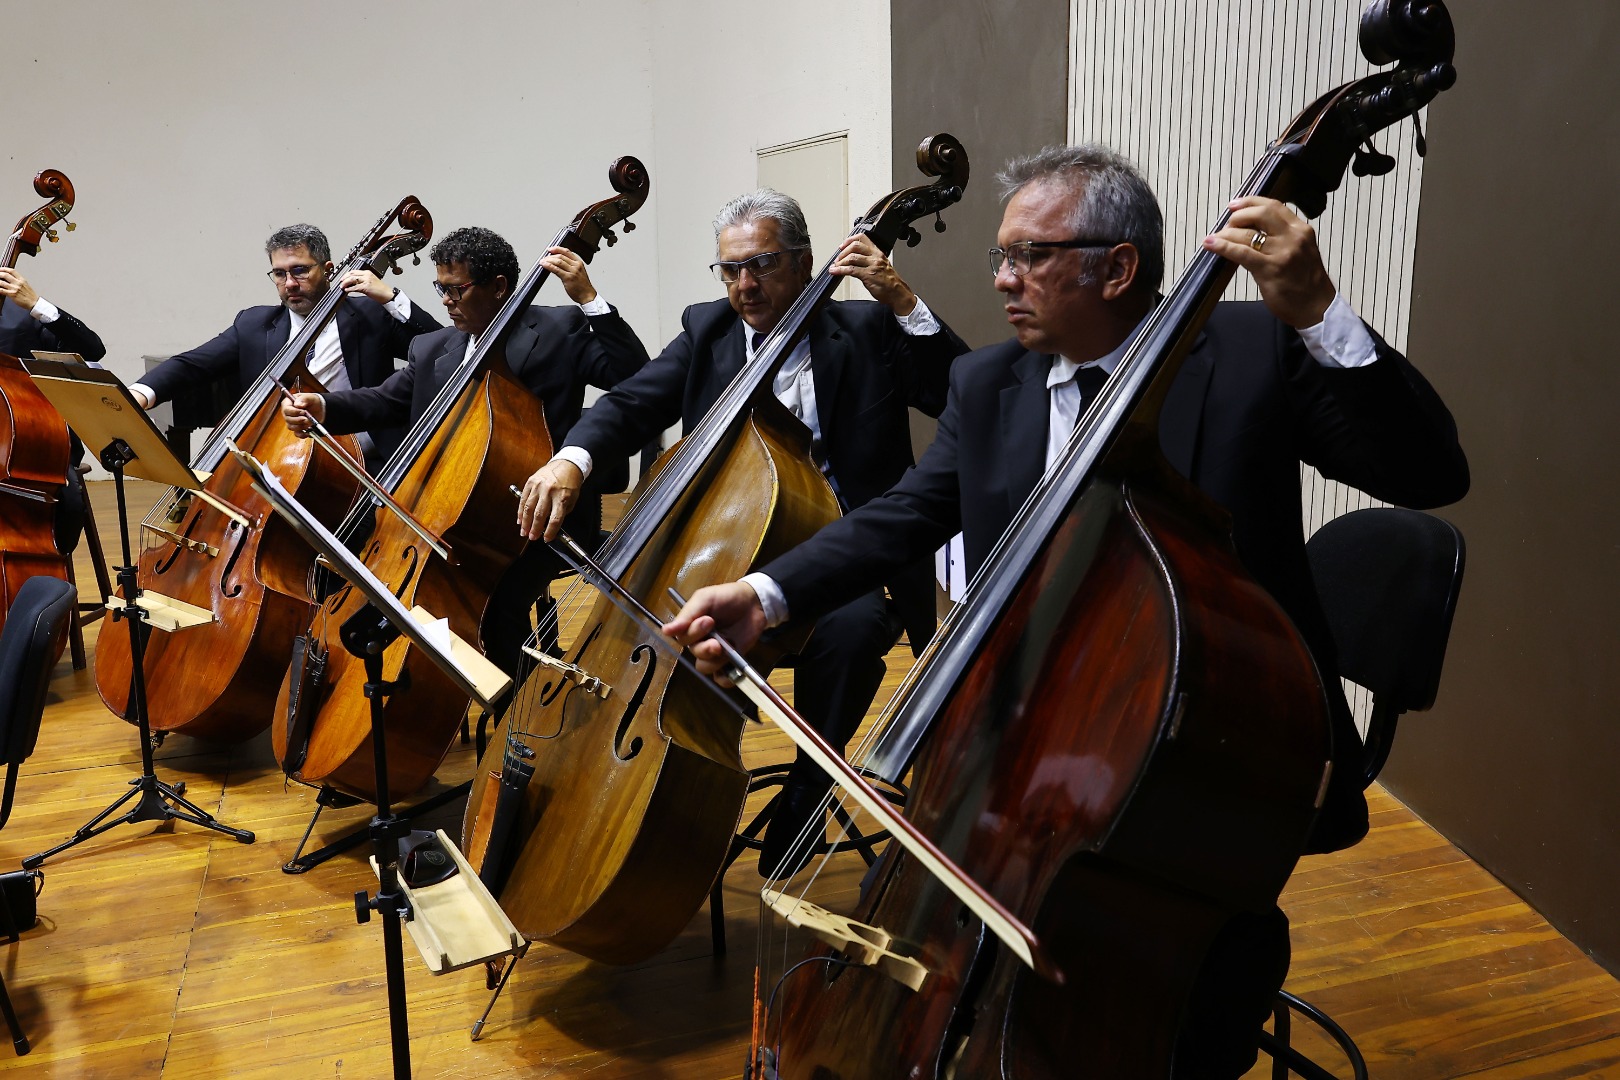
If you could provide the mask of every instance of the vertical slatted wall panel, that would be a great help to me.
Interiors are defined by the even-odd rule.
[[[1100,141],[1132,157],[1158,194],[1166,219],[1166,281],[1173,281],[1266,145],[1298,110],[1327,90],[1373,70],[1360,54],[1355,35],[1363,0],[1071,0],[1070,141]],[[1355,310],[1399,349],[1405,350],[1422,167],[1408,125],[1384,133],[1374,142],[1398,161],[1394,171],[1383,177],[1348,177],[1315,224],[1329,272]],[[1326,520],[1376,501],[1302,467],[1304,525],[1309,533]],[[1227,298],[1257,299],[1252,280],[1240,273],[1229,288]],[[1365,706],[1352,697],[1359,716]]]

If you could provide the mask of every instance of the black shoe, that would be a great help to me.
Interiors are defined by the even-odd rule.
[[[821,807],[825,797],[825,789],[792,783],[784,785],[776,800],[762,838],[758,868],[762,877],[768,879],[787,879],[803,869],[818,847],[825,848],[825,810]],[[794,850],[790,850],[811,819],[819,819],[819,828]]]
[[[1353,787],[1337,788],[1330,785],[1325,801],[1314,822],[1306,841],[1305,854],[1324,854],[1349,848],[1364,838],[1369,830],[1368,808],[1364,792]]]

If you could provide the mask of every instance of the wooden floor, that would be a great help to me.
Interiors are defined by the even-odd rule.
[[[176,735],[158,751],[159,773],[220,819],[259,834],[251,847],[191,826],[125,825],[49,863],[39,925],[0,951],[0,969],[35,1049],[13,1059],[0,1040],[0,1068],[28,1077],[381,1078],[390,1072],[380,923],[356,926],[351,896],[374,883],[359,851],[298,877],[281,873],[312,810],[312,791],[284,784],[265,738],[224,751]],[[1390,797],[1375,790],[1373,835],[1351,852],[1305,860],[1283,899],[1295,930],[1291,988],[1334,1014],[1358,1040],[1377,1079],[1620,1077],[1620,986],[1520,901]],[[714,957],[705,910],[667,950],[635,968],[610,969],[541,945],[530,951],[477,1044],[467,1033],[486,1000],[481,971],[431,977],[407,942],[412,1057],[417,1077],[732,1078],[740,1074],[748,1032],[759,878],[747,860],[726,877],[730,955]],[[57,669],[38,750],[23,769],[13,819],[0,835],[0,869],[64,837],[122,792],[140,763],[134,729],[101,708],[90,671],[74,672],[65,657]],[[846,855],[812,893],[832,906],[849,900],[861,869]],[[783,738],[758,731],[747,736],[749,764],[785,757]],[[331,836],[368,818],[359,808],[327,812],[320,834]],[[469,776],[473,755],[459,749],[440,772],[445,785]],[[99,515],[111,546],[115,516],[104,506]],[[435,819],[454,833],[459,813]],[[891,682],[905,664],[896,653]],[[1325,1048],[1319,1059],[1341,1068]]]

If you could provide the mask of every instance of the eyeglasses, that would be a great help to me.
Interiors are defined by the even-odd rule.
[[[473,287],[478,282],[469,282],[458,284],[446,285],[435,280],[431,285],[438,296],[459,303],[466,289]]]
[[[317,268],[312,265],[296,265],[288,268],[277,268],[267,271],[267,277],[276,283],[281,284],[290,279],[298,281],[302,281]]]
[[[1075,239],[1062,241],[1024,241],[1011,244],[1007,248],[995,247],[988,250],[989,263],[993,275],[999,275],[1003,262],[1007,262],[1014,276],[1023,276],[1030,271],[1036,260],[1035,253],[1036,249],[1050,249],[1087,248],[1100,249],[1118,246],[1121,241]]]
[[[710,264],[710,268],[721,282],[729,285],[739,280],[743,271],[748,271],[757,279],[768,277],[785,265],[785,256],[807,249],[801,248],[791,248],[780,251],[762,253],[743,261],[720,261]]]

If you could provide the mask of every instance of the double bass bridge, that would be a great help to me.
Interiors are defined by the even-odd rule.
[[[578,666],[538,649],[525,645],[522,651],[540,664],[556,672],[563,680],[574,684],[587,693],[605,700],[611,695],[611,686],[598,677],[590,674]]]
[[[766,892],[763,897],[770,908],[790,925],[808,930],[825,943],[836,949],[854,965],[872,968],[914,991],[921,989],[929,973],[917,959],[892,951],[893,936],[882,929],[837,914],[806,900],[779,892]]]

